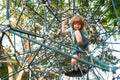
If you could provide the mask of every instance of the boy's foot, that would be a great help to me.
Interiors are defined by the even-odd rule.
[[[73,70],[78,71],[79,68],[75,65],[76,66],[73,66],[72,70],[75,71]]]

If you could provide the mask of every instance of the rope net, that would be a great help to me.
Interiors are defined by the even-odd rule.
[[[10,0],[8,1],[6,0],[6,16],[7,17],[2,20],[1,19],[0,29],[1,37],[0,42],[1,40],[0,55],[1,66],[2,68],[5,63],[16,65],[18,69],[16,69],[11,72],[7,74],[5,73],[4,75],[0,76],[3,80],[7,79],[12,76],[16,76],[18,74],[23,70],[26,75],[22,75],[24,76],[28,79],[40,80],[45,79],[56,79],[60,80],[69,79],[72,77],[68,77],[64,76],[64,70],[70,70],[71,66],[70,59],[73,58],[71,51],[73,49],[72,45],[73,43],[69,34],[65,36],[61,34],[61,22],[63,17],[67,18],[68,20],[67,26],[69,26],[70,18],[74,15],[78,14],[84,16],[87,23],[85,29],[86,34],[90,34],[86,32],[88,31],[90,27],[94,28],[95,32],[94,36],[90,42],[90,49],[85,51],[81,50],[81,56],[78,60],[77,64],[81,71],[83,68],[87,68],[90,66],[92,67],[86,75],[82,75],[81,77],[75,77],[75,79],[89,79],[87,80],[96,79],[101,79],[105,80],[112,75],[109,75],[106,77],[101,74],[105,74],[112,73],[112,74],[116,73],[116,69],[115,65],[119,63],[119,58],[113,55],[116,52],[120,53],[120,51],[115,49],[113,46],[115,44],[120,45],[119,41],[114,43],[115,42],[111,39],[119,39],[118,35],[119,35],[120,20],[118,12],[118,5],[120,5],[120,4],[115,1],[111,0],[112,1],[106,0],[107,1],[101,0],[64,0],[33,0],[35,1],[29,0],[15,0],[17,1]],[[6,40],[7,44],[4,44]],[[112,71],[109,70],[111,69]]]

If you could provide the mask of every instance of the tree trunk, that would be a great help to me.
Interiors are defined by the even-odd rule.
[[[30,50],[30,41],[26,40],[24,40],[24,45],[23,46],[24,50]],[[17,76],[16,80],[22,80],[22,77],[24,73],[23,69],[22,72],[21,70]],[[24,60],[28,63],[29,63],[31,59],[31,54],[29,54],[29,56]],[[24,67],[26,64],[23,64]],[[28,37],[29,37],[29,36],[28,35]]]
[[[13,64],[11,63],[9,58],[8,57],[4,60],[7,62],[8,72],[9,76],[9,80],[15,80],[15,76],[10,73],[13,73],[15,69],[14,68]],[[5,55],[9,53],[7,52],[6,50],[4,53]]]
[[[22,77],[24,73],[23,69],[22,72],[21,70],[16,78],[16,80],[22,80]]]

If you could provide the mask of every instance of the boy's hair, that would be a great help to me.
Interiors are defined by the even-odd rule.
[[[84,16],[76,15],[71,18],[71,22],[70,22],[73,29],[74,29],[74,24],[77,23],[81,24],[81,30],[83,28],[86,22],[85,21],[83,17]]]

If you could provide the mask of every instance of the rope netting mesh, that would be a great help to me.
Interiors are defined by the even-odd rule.
[[[73,0],[68,0],[64,1],[60,0],[33,0],[35,1],[29,0],[18,0],[14,1],[10,0],[6,0],[6,19],[4,19],[1,23],[1,27],[0,32],[1,30],[1,45],[6,45],[4,41],[8,41],[7,46],[11,46],[12,50],[11,52],[7,51],[4,47],[1,50],[0,58],[1,62],[0,63],[4,63],[6,58],[13,59],[13,65],[15,61],[18,65],[19,69],[17,69],[12,72],[1,77],[3,80],[15,75],[22,71],[27,74],[28,79],[33,79],[37,80],[42,79],[67,79],[68,77],[67,78],[63,75],[64,69],[69,70],[71,69],[71,64],[69,59],[74,58],[71,54],[72,49],[73,49],[72,45],[73,43],[71,39],[71,35],[67,35],[65,36],[61,34],[61,22],[64,17],[68,19],[67,26],[67,28],[69,28],[70,18],[74,15],[79,15],[77,14],[84,16],[87,24],[84,30],[86,34],[90,34],[87,32],[91,26],[95,31],[94,36],[90,42],[90,50],[80,50],[83,54],[82,53],[80,59],[76,58],[78,61],[78,65],[82,71],[83,67],[87,67],[92,66],[92,67],[88,74],[79,78],[78,77],[75,79],[97,79],[101,79],[105,80],[106,77],[101,74],[105,73],[103,74],[108,74],[107,72],[111,73],[110,68],[114,74],[116,70],[114,66],[115,65],[119,63],[119,58],[113,55],[114,51],[119,53],[120,51],[115,49],[112,44],[115,44],[119,45],[120,43],[116,42],[114,43],[113,38],[115,39],[119,39],[118,34],[119,36],[120,19],[118,15],[118,6],[116,5],[120,5],[116,1],[112,0],[111,1],[107,0]],[[114,24],[116,26],[111,26]]]

